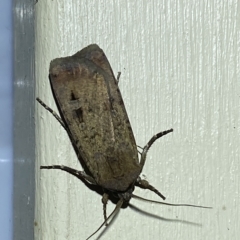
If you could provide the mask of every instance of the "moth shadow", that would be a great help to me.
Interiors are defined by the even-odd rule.
[[[112,218],[108,223],[107,227],[106,225],[105,228],[102,230],[101,231],[99,235],[98,235],[96,239],[98,240],[104,235],[105,235],[111,226],[111,225],[115,224],[114,223],[117,219],[120,212],[119,210]]]
[[[150,213],[139,208],[130,203],[127,203],[124,208],[128,207],[132,209],[132,210],[148,217],[151,217],[161,221],[171,222],[174,223],[178,223],[191,225],[197,227],[202,227],[202,224],[197,223],[180,219],[165,218],[155,214],[151,213]],[[103,229],[97,237],[96,239],[100,240],[102,236],[105,235],[111,225],[115,224],[114,223],[117,219],[119,212],[117,212],[117,214],[113,216],[113,217],[108,224],[108,226]]]
[[[195,226],[200,227],[203,225],[201,224],[189,221],[179,219],[175,219],[165,218],[160,216],[143,210],[135,206],[129,202],[123,202],[121,208],[125,209],[125,208],[129,207],[133,210],[142,214],[146,216],[154,218],[159,220],[171,222],[176,222],[184,224],[187,224]],[[103,196],[104,193],[106,193],[101,186],[90,183],[83,177],[80,175],[76,174],[76,172],[69,172],[73,175],[79,179],[86,187],[95,192],[101,196]],[[109,192],[109,196],[108,200],[112,202],[115,206],[118,203],[119,199],[119,198],[116,194]],[[114,216],[109,223],[111,222],[112,223],[113,222],[116,215],[114,215]]]
[[[188,221],[181,219],[165,218],[156,214],[148,212],[140,208],[139,208],[128,202],[127,202],[122,205],[121,209],[124,209],[128,207],[134,211],[146,216],[147,217],[149,217],[162,221],[174,223],[178,223],[191,225],[197,227],[202,227],[202,224],[197,223],[190,221]],[[103,188],[97,185],[94,185],[81,178],[80,180],[84,183],[86,187],[95,192],[101,196],[105,193],[104,192]],[[102,229],[96,239],[101,239],[102,236],[106,234],[111,225],[115,224],[114,223],[117,219],[120,211],[118,211],[109,221],[107,226]],[[119,200],[120,199],[116,196],[112,194],[109,195],[109,200],[114,204],[116,205]]]
[[[164,221],[168,222],[172,222],[186,224],[198,227],[202,227],[202,224],[197,223],[190,221],[183,220],[181,219],[165,218],[155,214],[151,213],[150,213],[139,208],[135,206],[134,205],[129,203],[129,208],[130,208],[134,211],[144,215],[148,217],[150,217],[155,218],[155,219]]]

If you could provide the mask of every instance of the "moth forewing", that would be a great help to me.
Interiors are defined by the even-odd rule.
[[[104,69],[94,63],[108,62],[104,54],[98,47],[94,50],[96,46],[90,46],[91,54],[87,51],[85,56],[81,51],[71,57],[53,60],[50,65],[50,80],[54,96],[61,116],[70,133],[85,164],[98,185],[113,191],[126,191],[129,186],[134,182],[140,173],[140,168],[135,140],[131,127],[118,86],[109,64],[104,64]]]

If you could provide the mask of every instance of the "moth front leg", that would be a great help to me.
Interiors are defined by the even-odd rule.
[[[67,131],[66,127],[60,116],[58,116],[58,114],[52,109],[44,103],[41,99],[37,97],[36,99],[45,109],[51,113],[62,126],[66,131]]]
[[[76,142],[74,138],[73,138],[71,133],[64,122],[58,114],[51,108],[44,103],[40,98],[36,98],[36,99],[46,110],[50,112],[61,125],[66,131],[67,132],[69,137],[72,144],[75,148],[76,149],[78,149],[77,143]],[[78,156],[79,159],[80,156],[78,151],[76,151],[76,152]]]
[[[84,180],[92,184],[96,185],[96,183],[94,179],[90,176],[85,173],[84,171],[80,171],[63,165],[53,165],[51,166],[40,166],[40,169],[59,169],[63,171],[65,171],[73,175],[81,180],[83,179]]]
[[[162,195],[156,188],[149,184],[149,182],[140,178],[139,176],[137,180],[135,183],[135,185],[139,187],[144,189],[148,189],[154,192],[164,200],[166,199],[165,196]]]
[[[106,208],[109,197],[110,196],[106,193],[104,193],[102,197],[103,208],[103,212],[105,224],[106,227],[108,225],[107,220]]]

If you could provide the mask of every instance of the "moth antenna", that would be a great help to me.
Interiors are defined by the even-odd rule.
[[[90,239],[90,238],[98,232],[107,222],[112,216],[115,217],[117,212],[119,211],[123,203],[123,199],[121,198],[118,202],[115,208],[112,212],[107,218],[94,233],[91,234],[86,240]]]
[[[143,150],[143,148],[141,146],[137,145],[137,147]]]
[[[151,138],[148,142],[143,149],[140,162],[141,168],[143,168],[144,164],[145,164],[147,152],[155,141],[159,138],[171,132],[173,132],[173,129],[171,129],[158,133]]]
[[[192,207],[201,208],[212,209],[212,207],[201,206],[197,205],[187,204],[174,204],[163,202],[157,201],[146,199],[136,195],[132,194],[132,196],[133,198],[149,202],[154,203],[156,203],[164,205],[175,206],[179,206]]]

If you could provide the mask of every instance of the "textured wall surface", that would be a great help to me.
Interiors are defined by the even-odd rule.
[[[176,203],[189,203],[208,206],[213,206],[212,210],[182,207],[161,206],[132,199],[130,207],[123,209],[109,228],[101,230],[93,239],[101,234],[101,239],[182,239],[206,240],[219,239],[238,239],[240,234],[239,224],[240,207],[240,179],[239,175],[240,167],[240,70],[240,10],[238,1],[137,1],[66,1],[62,0],[54,1],[41,0],[36,5],[36,71],[37,85],[36,94],[50,106],[56,110],[48,79],[49,64],[52,59],[73,54],[91,43],[97,43],[105,52],[115,73],[122,72],[119,84],[138,145],[144,146],[152,135],[162,130],[173,128],[175,132],[157,141],[149,151],[146,164],[142,174],[167,197],[167,202]],[[36,125],[37,131],[36,162],[36,226],[35,233],[36,239],[84,239],[97,229],[103,220],[101,196],[87,188],[81,181],[66,173],[56,170],[39,170],[39,165],[63,164],[74,168],[81,169],[66,133],[57,121],[41,107],[37,105]],[[160,200],[155,194],[137,188],[134,193],[149,199]],[[112,211],[114,205],[110,202],[108,206],[108,214]]]

